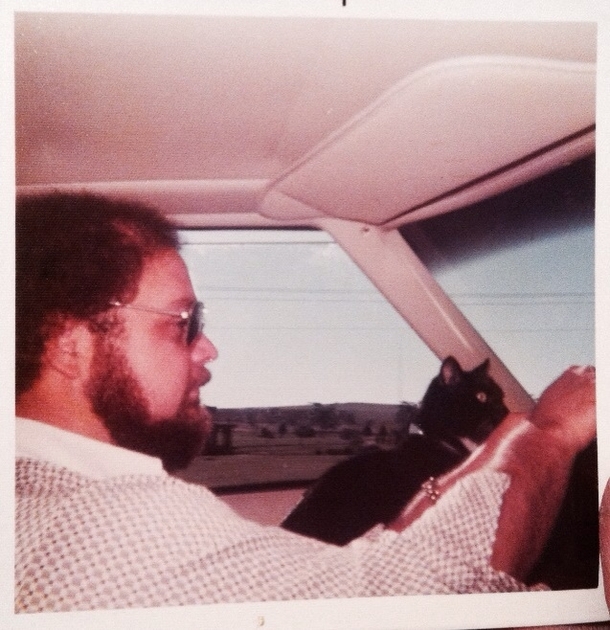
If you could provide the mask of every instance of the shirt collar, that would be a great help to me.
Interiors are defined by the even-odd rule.
[[[95,478],[106,478],[131,474],[166,475],[160,459],[127,449],[86,437],[73,432],[64,430],[46,423],[29,419],[16,418],[16,456],[44,460],[83,475]]]

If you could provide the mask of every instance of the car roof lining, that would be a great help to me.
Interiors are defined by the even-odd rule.
[[[596,23],[451,21],[435,20],[242,17],[17,12],[15,18],[16,156],[18,192],[55,189],[100,191],[153,203],[185,225],[223,224],[311,224],[315,218],[332,217],[392,228],[404,222],[467,205],[594,151]]]

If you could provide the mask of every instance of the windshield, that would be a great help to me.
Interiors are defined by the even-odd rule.
[[[566,367],[573,364],[595,363],[594,302],[594,159],[588,158],[533,182],[468,208],[403,227],[402,234],[451,298],[530,394],[535,396]]]

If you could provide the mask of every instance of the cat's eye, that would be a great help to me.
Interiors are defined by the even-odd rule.
[[[476,397],[479,402],[484,403],[487,401],[487,395],[485,392],[481,391],[479,392],[477,392]]]

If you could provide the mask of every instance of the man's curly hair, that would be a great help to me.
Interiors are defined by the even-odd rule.
[[[179,242],[175,227],[158,212],[135,203],[112,200],[88,194],[46,194],[18,197],[16,211],[16,391],[18,395],[29,389],[39,375],[45,343],[66,317],[86,321],[107,310],[112,300],[128,301],[135,296],[145,259],[164,250],[179,250]]]

